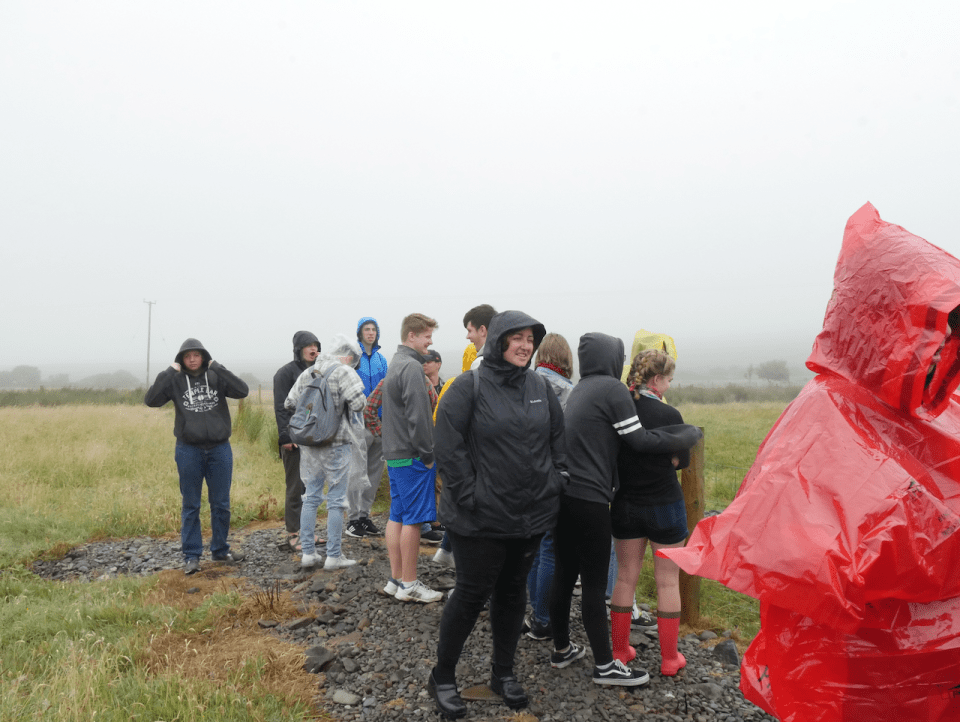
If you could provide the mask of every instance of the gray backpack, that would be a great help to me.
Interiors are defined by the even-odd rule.
[[[340,409],[335,408],[327,377],[333,372],[332,368],[328,373],[317,375],[303,391],[288,425],[288,434],[293,443],[306,446],[321,446],[329,442],[337,432],[342,414]]]

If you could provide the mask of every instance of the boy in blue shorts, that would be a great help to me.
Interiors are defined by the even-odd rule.
[[[415,313],[404,318],[401,327],[401,342],[389,366],[382,392],[382,424],[383,454],[387,464],[391,487],[391,509],[386,531],[386,540],[392,575],[383,591],[399,600],[426,603],[438,601],[443,595],[418,582],[416,574],[419,551],[421,523],[436,520],[435,481],[436,471],[434,463],[432,410],[426,389],[423,365],[437,321],[422,314]]]

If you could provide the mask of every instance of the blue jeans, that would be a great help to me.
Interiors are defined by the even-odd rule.
[[[528,594],[535,621],[542,627],[549,625],[549,605],[550,593],[553,581],[555,561],[554,556],[553,531],[545,534],[540,544],[527,579]]]
[[[327,556],[340,557],[346,498],[351,460],[351,451],[348,443],[329,447],[313,447],[301,446],[301,476],[306,489],[303,499],[300,524],[300,538],[303,555],[315,554],[315,529],[319,505],[325,501],[327,505]],[[323,492],[326,483],[327,492]]]
[[[181,525],[181,543],[183,556],[187,560],[200,558],[203,551],[203,543],[201,534],[200,511],[203,480],[206,479],[210,509],[212,538],[210,548],[213,557],[224,556],[230,549],[227,540],[230,524],[230,492],[232,481],[233,456],[230,442],[225,442],[208,450],[187,444],[178,440],[175,449],[175,458],[178,470],[182,500]]]

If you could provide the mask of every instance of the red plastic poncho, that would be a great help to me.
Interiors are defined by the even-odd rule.
[[[689,573],[711,578],[761,601],[761,631],[743,658],[741,687],[748,699],[786,722],[833,720],[960,720],[960,434],[960,404],[953,394],[960,382],[960,328],[947,335],[949,312],[960,304],[960,260],[898,226],[884,222],[870,203],[849,218],[835,275],[834,291],[807,366],[818,374],[785,411],[762,444],[734,502],[720,515],[700,522],[685,549],[662,551]],[[927,375],[946,336],[946,342],[929,383]]]

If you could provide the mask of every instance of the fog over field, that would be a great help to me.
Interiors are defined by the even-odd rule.
[[[310,329],[324,341],[370,314],[381,322],[385,350],[396,348],[402,316],[417,310],[440,320],[435,342],[449,369],[460,365],[463,311],[479,303],[523,309],[572,342],[586,331],[605,331],[630,342],[639,327],[674,335],[680,355],[677,379],[781,358],[798,375],[823,318],[845,222],[867,200],[885,218],[960,256],[955,196],[960,172],[960,42],[960,3],[942,0],[909,5],[891,0],[784,3],[689,0],[657,4],[631,2],[189,2],[138,3],[5,0],[0,6],[0,226],[4,279],[0,287],[0,372],[25,364],[72,378],[121,369],[145,376],[150,312],[150,376],[171,361],[185,337],[199,337],[218,361],[264,379],[290,357],[290,339],[297,329]]]

